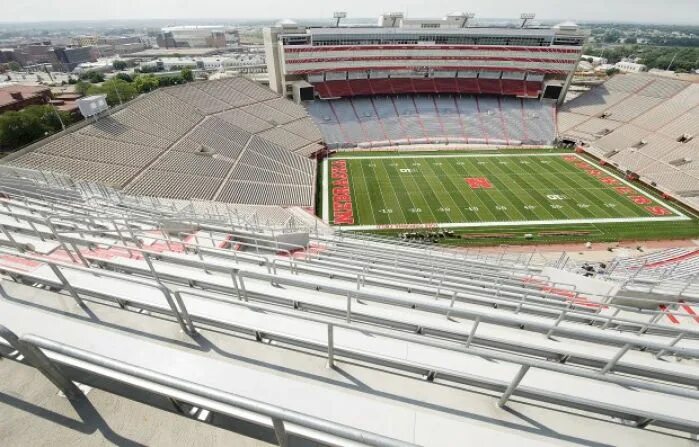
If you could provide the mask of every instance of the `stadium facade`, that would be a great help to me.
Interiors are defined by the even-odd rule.
[[[491,27],[469,26],[467,14],[456,13],[439,20],[408,20],[400,14],[387,14],[380,17],[378,25],[369,27],[303,27],[289,21],[281,21],[277,26],[265,29],[264,33],[271,89],[284,94],[296,83],[305,81],[311,84],[319,97],[323,98],[386,94],[439,93],[504,95],[526,98],[541,98],[562,103],[580,57],[587,33],[575,24],[568,22],[551,27],[527,26],[525,21],[521,27]]]

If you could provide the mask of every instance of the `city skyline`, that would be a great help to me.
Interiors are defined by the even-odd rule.
[[[401,11],[410,17],[436,17],[452,11],[467,9],[482,18],[515,18],[522,12],[535,12],[540,20],[616,21],[623,22],[683,24],[699,23],[695,0],[671,0],[664,5],[671,7],[658,8],[657,0],[618,0],[611,2],[600,0],[562,4],[554,0],[531,0],[524,5],[514,0],[500,0],[472,7],[453,0],[439,0],[427,3],[416,0],[401,1],[389,0],[377,7],[375,2],[364,0],[351,2],[307,0],[301,10],[292,2],[266,1],[242,4],[213,0],[200,0],[194,9],[189,1],[181,0],[168,1],[152,0],[145,2],[126,0],[115,2],[76,0],[69,3],[40,0],[12,1],[3,6],[3,16],[0,22],[91,21],[149,19],[194,20],[200,19],[241,20],[259,19],[270,20],[285,18],[312,19],[328,17],[336,10],[347,10],[349,17],[360,18],[374,17],[386,11]]]

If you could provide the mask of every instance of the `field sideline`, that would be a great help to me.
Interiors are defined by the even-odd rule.
[[[323,220],[341,229],[358,231],[387,230],[413,230],[429,228],[489,228],[507,226],[546,226],[568,224],[587,224],[644,223],[692,220],[670,204],[653,196],[608,170],[578,155],[570,153],[530,153],[464,153],[441,154],[337,155],[325,160],[322,168]]]

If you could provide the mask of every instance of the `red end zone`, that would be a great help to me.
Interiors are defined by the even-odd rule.
[[[478,177],[476,178],[466,178],[464,179],[468,184],[471,189],[491,189],[494,187],[489,180],[485,177]]]
[[[347,164],[346,160],[336,160],[331,162],[331,182],[333,198],[333,220],[335,225],[354,225],[354,220],[351,193],[347,170]]]

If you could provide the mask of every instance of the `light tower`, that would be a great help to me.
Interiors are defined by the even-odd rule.
[[[340,25],[341,20],[347,17],[347,13],[343,11],[337,11],[339,12],[334,12],[333,17],[334,18],[336,19],[336,27],[339,27]]]
[[[536,14],[532,13],[522,13],[520,16],[521,21],[522,19],[521,28],[525,28],[528,22],[529,21],[534,19]]]
[[[391,27],[396,27],[398,22],[404,18],[404,14],[401,12],[392,12],[387,15],[387,16],[391,21]]]
[[[461,25],[461,28],[466,28],[468,25],[469,20],[473,19],[475,17],[475,13],[471,12],[466,12],[463,17],[463,21]]]

